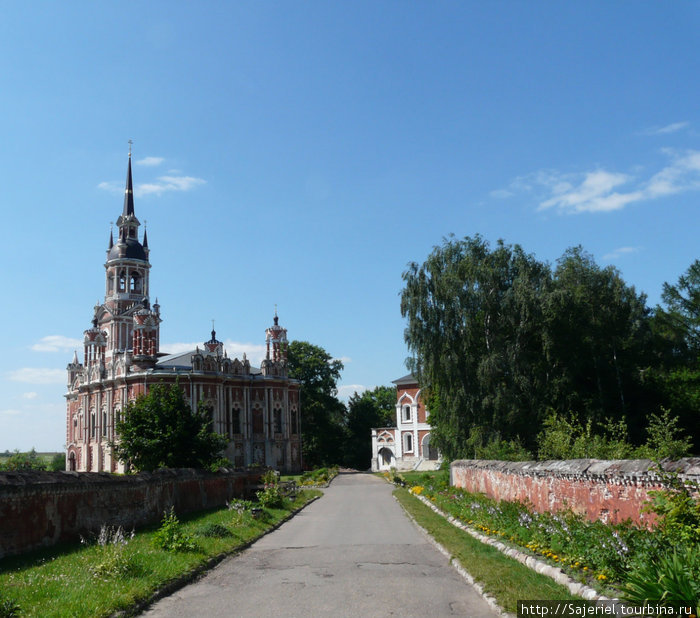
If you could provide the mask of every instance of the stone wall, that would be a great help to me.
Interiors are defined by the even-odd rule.
[[[651,460],[625,460],[605,461],[589,459],[534,462],[513,462],[474,460],[458,460],[451,464],[450,475],[451,485],[473,492],[479,492],[499,500],[529,502],[537,512],[555,512],[569,508],[592,521],[598,520],[614,523],[629,519],[640,525],[653,525],[654,515],[642,512],[642,507],[649,497],[648,491],[664,488],[654,464]],[[675,462],[663,462],[664,470],[677,472],[680,478],[692,482],[700,482],[700,458],[688,458]]]
[[[129,530],[160,521],[165,510],[173,506],[178,515],[190,512],[223,506],[229,499],[245,496],[260,479],[260,472],[224,472],[210,473],[188,469],[178,469],[119,476],[106,473],[70,472],[0,472],[0,557],[62,542],[79,540],[79,536],[98,531],[102,524],[124,527]]]

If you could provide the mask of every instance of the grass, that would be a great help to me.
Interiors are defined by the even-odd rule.
[[[22,616],[68,616],[82,617],[108,616],[120,610],[130,614],[135,606],[150,599],[156,591],[200,570],[215,561],[246,546],[289,515],[291,511],[302,506],[322,492],[304,491],[292,502],[279,509],[264,509],[262,518],[255,519],[249,511],[240,514],[228,509],[221,509],[182,518],[182,533],[192,536],[196,548],[192,551],[173,552],[155,548],[152,541],[157,528],[139,531],[124,549],[128,556],[131,567],[128,574],[97,577],[91,573],[104,557],[103,548],[96,544],[65,546],[24,556],[1,559],[0,564],[0,588],[4,598],[10,598],[20,606]],[[230,534],[210,534],[219,526],[225,528]]]
[[[520,563],[506,556],[493,547],[480,542],[462,530],[458,529],[413,496],[405,489],[396,489],[394,494],[405,510],[441,545],[483,586],[485,592],[494,597],[499,605],[508,612],[517,614],[517,600],[582,600],[549,578],[539,574]]]

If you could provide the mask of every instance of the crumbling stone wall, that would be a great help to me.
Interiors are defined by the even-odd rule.
[[[25,471],[21,472],[0,472],[0,557],[62,542],[79,540],[79,536],[98,531],[102,524],[116,526],[120,525],[129,530],[160,521],[165,510],[173,506],[177,514],[181,514],[223,506],[229,499],[245,496],[260,479],[260,472],[224,472],[210,473],[189,469],[179,469],[120,476],[106,473]]]
[[[614,523],[630,519],[638,525],[653,525],[654,515],[642,512],[642,507],[649,498],[648,491],[664,488],[654,462],[646,459],[605,461],[590,459],[573,460],[534,462],[514,462],[475,460],[459,460],[452,463],[450,468],[451,484],[471,492],[479,492],[499,500],[529,502],[537,512],[553,512],[568,509],[581,514],[591,521],[599,520]],[[675,462],[663,462],[663,469],[677,473],[681,479],[691,482],[700,482],[700,458],[688,458]]]

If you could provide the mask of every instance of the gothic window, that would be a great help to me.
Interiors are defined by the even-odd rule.
[[[107,410],[103,408],[102,413],[102,436],[107,436],[108,425],[107,420]]]
[[[278,408],[274,410],[274,433],[282,433],[282,410]]]
[[[405,435],[404,433],[404,451],[407,452],[412,452],[413,450],[413,438],[411,434],[410,433],[406,433]]]
[[[252,414],[253,433],[261,434],[264,433],[264,429],[263,412],[261,408],[254,408]]]
[[[131,276],[130,281],[130,292],[137,293],[141,292],[141,280],[138,274],[135,273]]]
[[[403,418],[404,422],[410,422],[411,420],[411,409],[410,405],[407,405],[403,406]]]
[[[96,415],[94,411],[92,411],[90,417],[90,434],[92,438],[96,438]]]
[[[124,270],[123,270],[119,272],[118,279],[118,292],[122,292],[126,291],[126,275]]]
[[[233,408],[231,412],[232,416],[232,434],[242,434],[241,425],[241,411],[237,408]]]
[[[298,432],[298,413],[296,409],[292,409],[291,414],[291,433],[293,434],[297,434]]]

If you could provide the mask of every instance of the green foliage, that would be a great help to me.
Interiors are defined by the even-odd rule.
[[[192,536],[183,531],[182,526],[174,512],[174,507],[165,512],[161,525],[158,530],[154,533],[152,541],[154,546],[167,551],[174,552],[179,552],[196,551],[197,547]]]
[[[678,426],[679,422],[677,417],[671,417],[670,411],[662,408],[660,417],[654,414],[650,415],[647,430],[647,443],[638,451],[638,455],[654,459],[661,459],[666,458],[677,460],[690,454],[692,445],[690,437],[683,435],[683,430]]]
[[[697,496],[700,488],[697,484],[689,484],[680,479],[677,473],[664,471],[661,465],[657,465],[657,473],[665,486],[662,490],[649,491],[650,501],[643,509],[647,512],[655,513],[658,518],[657,522],[658,530],[663,536],[669,545],[676,546],[683,544],[695,545],[700,544],[700,500]]]
[[[140,471],[149,471],[164,467],[170,468],[187,467],[206,468],[216,461],[227,442],[225,438],[211,431],[209,413],[203,407],[194,413],[187,401],[181,387],[177,383],[173,385],[159,384],[149,386],[149,392],[128,405],[121,421],[115,425],[120,439],[113,444],[115,455],[132,469]]]
[[[216,523],[209,523],[198,530],[198,534],[205,537],[210,538],[223,538],[232,536],[232,532],[228,528],[222,524]]]
[[[33,447],[29,452],[20,452],[19,450],[15,450],[4,463],[0,463],[0,470],[14,471],[31,470],[46,470],[46,463],[41,459]]]
[[[64,453],[58,453],[54,454],[47,467],[48,470],[53,471],[62,471],[66,469],[66,458]]]
[[[687,547],[683,550],[679,551],[675,549],[669,554],[659,556],[655,559],[641,562],[638,567],[627,576],[623,590],[623,599],[637,606],[642,606],[649,602],[660,602],[664,605],[671,606],[677,606],[677,602],[693,602],[692,610],[695,615],[700,614],[700,547]],[[687,616],[688,612],[679,612],[677,616]]]
[[[4,595],[4,593],[0,592],[0,618],[14,618],[20,616],[20,606],[11,598]]]
[[[115,528],[103,524],[96,540],[96,557],[89,567],[94,577],[101,579],[135,576],[140,572],[136,554],[130,552],[127,548],[129,542],[134,536],[134,531],[126,535],[121,526]]]
[[[370,437],[372,428],[385,427],[393,427],[396,422],[396,387],[380,386],[372,390],[353,394],[348,401],[347,428],[347,436],[343,447],[344,453],[343,462],[345,466],[359,470],[366,470],[370,468],[372,454]]]
[[[300,381],[300,395],[303,420],[301,429],[304,464],[313,466],[328,465],[341,461],[345,436],[345,406],[337,398],[337,385],[343,366],[341,361],[333,358],[321,347],[302,341],[292,341],[288,348],[288,358],[289,376]]]
[[[257,499],[261,507],[266,508],[281,508],[285,502],[279,484],[279,476],[277,472],[273,470],[268,470],[262,477],[263,484],[263,489],[256,492]]]
[[[488,438],[484,435],[486,431],[481,427],[472,427],[469,433],[469,437],[466,442],[467,451],[467,455],[476,459],[512,461],[524,461],[532,459],[532,454],[521,443],[518,437],[508,440],[501,439],[499,432],[492,433]]]

